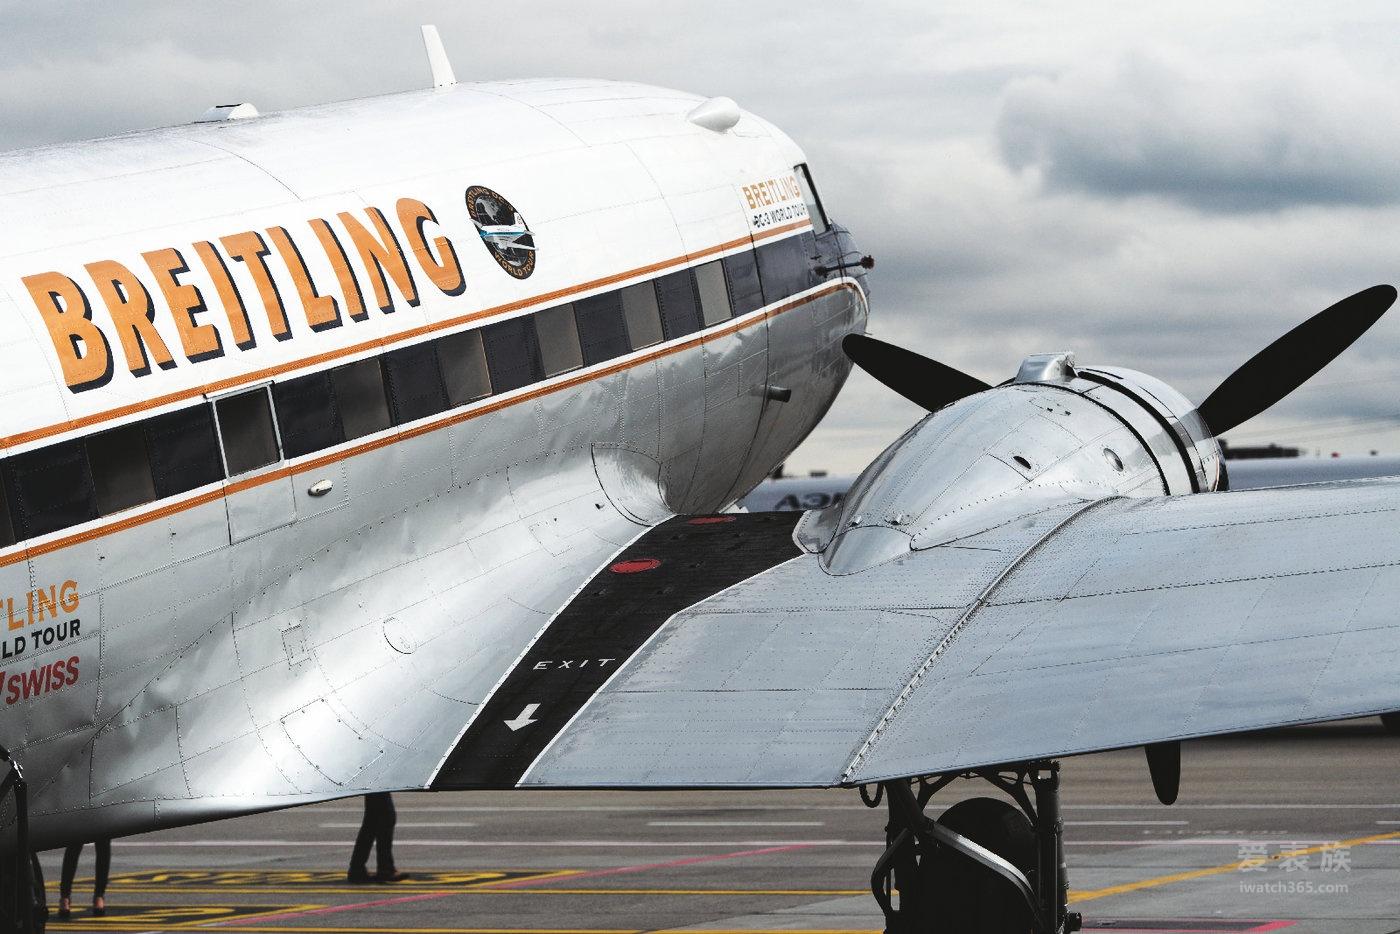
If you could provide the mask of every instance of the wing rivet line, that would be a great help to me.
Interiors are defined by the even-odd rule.
[[[979,610],[988,603],[992,595],[1006,579],[1048,541],[1072,522],[1093,508],[1122,497],[1109,497],[1087,503],[1059,521],[1004,568],[967,608],[911,678],[882,717],[842,775],[841,782],[848,785],[870,751],[934,664],[949,648]]]

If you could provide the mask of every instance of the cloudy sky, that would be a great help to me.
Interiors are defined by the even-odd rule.
[[[1170,4],[921,2],[767,4],[750,0],[470,3],[416,0],[217,4],[28,2],[0,1],[0,150],[188,121],[212,103],[248,99],[265,111],[423,86],[427,76],[416,25],[437,23],[462,80],[571,75],[626,78],[730,97],[786,128],[807,150],[829,209],[877,258],[872,332],[995,382],[1008,376],[1026,353],[1071,349],[1082,362],[1125,365],[1153,372],[1199,401],[1236,366],[1295,323],[1350,292],[1400,276],[1400,8],[1384,3],[1174,3]],[[1237,443],[1276,441],[1328,452],[1400,451],[1400,312],[1393,312],[1345,356],[1284,403],[1233,433]],[[919,412],[859,375],[791,466],[854,472],[910,423]]]

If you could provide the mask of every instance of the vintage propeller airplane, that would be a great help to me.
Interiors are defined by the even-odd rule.
[[[0,337],[8,364],[0,381],[0,586],[6,618],[0,735],[13,760],[9,879],[26,881],[24,851],[387,789],[858,787],[871,803],[888,798],[893,827],[873,883],[892,930],[1069,930],[1055,758],[1143,744],[1161,797],[1173,797],[1181,738],[1399,709],[1397,486],[1378,482],[1228,495],[1215,435],[1265,408],[1335,357],[1395,300],[1388,286],[1366,290],[1319,315],[1246,364],[1198,408],[1154,378],[1054,354],[1029,356],[1013,380],[996,387],[866,337],[868,261],[823,209],[800,149],[778,129],[725,99],[588,79],[455,84],[430,36],[435,89],[265,116],[246,104],[215,108],[196,124],[0,156]],[[801,515],[719,513],[780,463],[821,418],[848,373],[851,358],[931,412],[869,466],[842,507]],[[932,821],[922,814],[931,793],[959,774],[986,776],[1016,803],[977,798]],[[504,218],[522,229],[507,239],[479,234]]]

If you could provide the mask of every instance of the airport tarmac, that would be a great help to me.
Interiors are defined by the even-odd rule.
[[[74,920],[50,925],[53,930],[288,932],[599,934],[664,930],[823,932],[881,930],[883,920],[868,890],[870,870],[882,850],[884,810],[866,810],[854,790],[684,793],[533,792],[398,794],[398,865],[416,877],[396,885],[347,885],[343,874],[361,813],[356,799],[116,840],[107,918],[89,916],[90,882],[79,882]],[[1190,743],[1184,748],[1181,800],[1171,808],[1156,804],[1140,749],[1065,760],[1062,795],[1073,908],[1084,913],[1086,930],[1226,932],[1279,930],[1363,934],[1400,931],[1400,741],[1372,719]],[[980,782],[959,782],[933,799],[935,807],[986,791]],[[55,905],[60,853],[43,858],[51,903]],[[78,878],[91,880],[90,848]]]

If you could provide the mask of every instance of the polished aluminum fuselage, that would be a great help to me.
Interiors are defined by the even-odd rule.
[[[37,847],[376,790],[425,787],[502,675],[553,615],[618,548],[670,513],[718,510],[744,493],[787,455],[823,415],[849,370],[839,340],[863,328],[868,308],[862,282],[833,275],[811,288],[715,327],[226,481],[12,546],[0,552],[0,587],[11,613],[4,680],[63,660],[74,681],[0,703],[0,740],[27,769]],[[465,320],[499,320],[809,230],[801,221],[758,229],[742,189],[753,180],[790,173],[802,154],[781,132],[749,115],[727,135],[684,122],[698,97],[592,81],[473,86],[328,107],[239,126],[186,128],[0,158],[0,319],[10,356],[0,454],[8,457],[182,404],[449,331]],[[141,253],[411,197],[434,207],[462,262],[467,288],[455,296],[420,283],[422,299],[321,334],[300,324],[292,339],[139,375],[122,371],[97,391],[73,392],[19,282],[26,275],[112,257],[137,267]],[[449,214],[466,186],[482,183],[509,194],[539,243],[539,272],[524,282],[503,275],[465,219]],[[72,598],[53,615],[25,615],[25,606],[68,581]],[[298,284],[284,279],[278,288],[294,311]],[[312,270],[320,283],[336,281],[329,268]],[[157,318],[171,347],[182,338]]]

